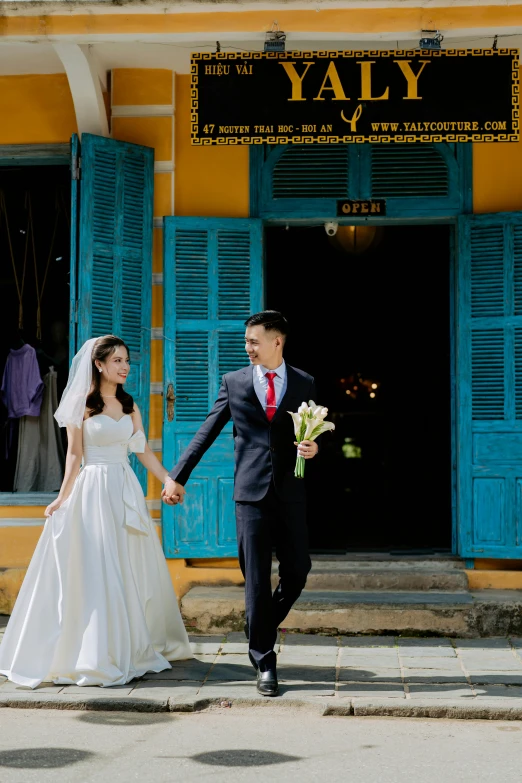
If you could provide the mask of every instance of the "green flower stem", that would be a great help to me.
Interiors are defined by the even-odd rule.
[[[295,470],[294,475],[298,478],[304,478],[305,462],[305,461],[304,457],[300,456],[298,456],[296,462]]]

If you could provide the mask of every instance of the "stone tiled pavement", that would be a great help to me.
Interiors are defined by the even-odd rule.
[[[281,696],[277,699],[267,699],[258,695],[255,688],[255,676],[247,655],[247,644],[243,634],[233,633],[223,636],[192,636],[193,660],[173,663],[171,670],[147,675],[126,685],[109,688],[60,686],[45,683],[35,690],[19,687],[0,677],[0,707],[47,707],[77,709],[158,711],[190,711],[209,707],[254,706],[262,703],[280,707],[307,707],[325,714],[522,719],[522,639],[510,638],[470,639],[379,637],[332,637],[282,632],[278,638],[277,649]]]

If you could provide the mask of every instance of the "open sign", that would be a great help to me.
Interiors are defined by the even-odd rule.
[[[382,199],[372,200],[345,200],[338,201],[337,212],[337,216],[364,216],[372,216],[374,217],[386,215],[386,200]]]

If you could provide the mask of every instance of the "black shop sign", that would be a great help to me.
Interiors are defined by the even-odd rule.
[[[191,138],[193,144],[206,145],[378,142],[408,142],[519,141],[519,52],[515,49],[447,49],[437,51],[401,50],[310,52],[256,52],[196,53],[192,55]]]

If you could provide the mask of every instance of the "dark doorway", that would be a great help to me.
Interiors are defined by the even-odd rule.
[[[59,399],[67,381],[69,352],[70,251],[70,173],[67,166],[28,166],[0,167],[0,295],[2,306],[0,341],[0,376],[3,376],[9,353],[24,350],[28,345],[35,349],[39,374],[42,381],[52,368],[57,374],[57,394]],[[18,435],[21,418],[35,417],[8,418],[9,400],[2,394],[4,404],[0,404],[0,492],[15,492],[15,473],[20,457],[18,450]],[[31,380],[21,379],[20,383],[29,384],[35,382],[32,375]],[[56,491],[60,486],[52,486],[44,491]],[[65,445],[65,429],[60,433]]]
[[[319,458],[307,463],[311,549],[316,552],[377,551],[443,551],[451,549],[451,397],[450,374],[450,230],[448,226],[393,226],[360,234],[344,228],[331,240],[323,227],[274,227],[266,230],[267,307],[281,310],[290,321],[291,331],[285,352],[286,361],[315,375],[318,391],[318,403],[328,407],[337,430],[321,437]]]

